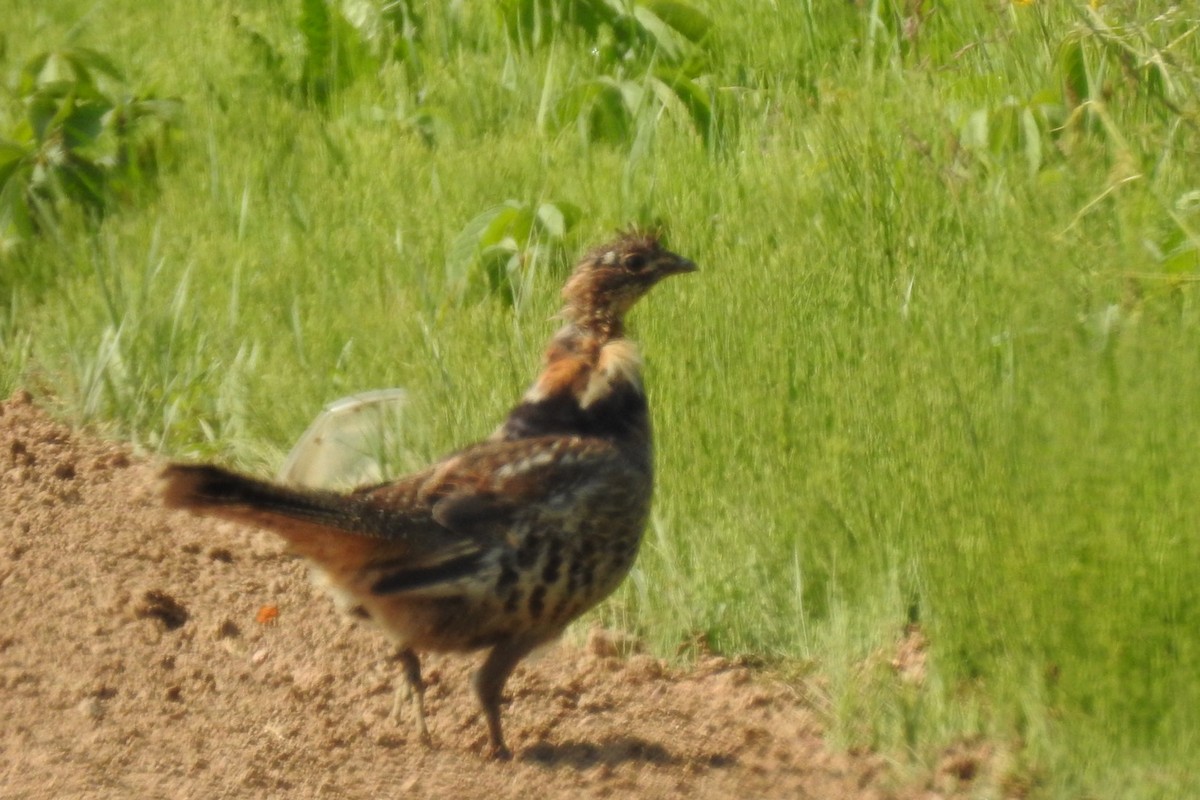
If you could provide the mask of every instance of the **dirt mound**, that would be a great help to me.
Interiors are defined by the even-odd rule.
[[[409,724],[389,717],[400,677],[382,635],[342,616],[311,584],[303,564],[285,555],[272,535],[161,510],[154,495],[156,466],[121,447],[80,435],[52,421],[22,395],[0,405],[0,739],[0,797],[407,797],[468,798],[626,796],[869,798],[927,796],[917,789],[897,790],[882,758],[834,753],[823,744],[816,716],[789,688],[726,660],[712,658],[685,673],[645,655],[623,656],[619,636],[595,632],[585,648],[562,644],[522,665],[509,683],[504,723],[515,760],[500,764],[483,759],[484,726],[468,685],[475,658],[429,657],[427,707],[435,748],[422,747]]]

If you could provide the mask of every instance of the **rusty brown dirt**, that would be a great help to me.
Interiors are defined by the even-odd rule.
[[[513,761],[484,760],[484,725],[468,688],[475,657],[428,658],[427,710],[435,746],[427,748],[390,715],[399,673],[380,634],[341,616],[310,582],[304,564],[286,555],[271,535],[163,510],[155,498],[156,463],[121,446],[63,427],[21,393],[0,406],[0,798],[226,798],[239,797],[340,798],[406,797],[459,798],[673,797],[886,798],[946,797],[969,789],[970,776],[901,774],[879,754],[840,752],[824,741],[819,715],[796,687],[733,661],[711,656],[684,670],[644,654],[626,655],[622,636],[596,631],[582,644],[562,643],[522,665],[508,685],[505,721]]]

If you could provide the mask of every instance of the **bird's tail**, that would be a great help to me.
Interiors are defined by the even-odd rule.
[[[374,593],[412,592],[419,589],[427,594],[476,570],[482,557],[478,542],[437,525],[431,518],[377,505],[351,495],[289,487],[249,477],[217,467],[205,465],[170,464],[161,472],[160,493],[164,506],[266,529],[284,538],[295,552],[312,560],[336,581],[369,574]]]
[[[353,518],[352,505],[345,497],[331,493],[294,489],[241,475],[218,467],[203,465],[171,464],[162,471],[160,492],[165,507],[186,509],[203,514],[239,517],[242,509],[256,515],[276,514],[293,519],[343,528],[348,517]]]
[[[393,522],[385,512],[349,497],[333,493],[292,488],[248,477],[217,467],[205,465],[170,464],[161,472],[159,492],[165,507],[189,510],[196,514],[217,517],[269,530],[285,539],[301,554],[326,564],[360,562],[386,538]]]

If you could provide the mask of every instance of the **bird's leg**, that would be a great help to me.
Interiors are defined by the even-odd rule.
[[[409,702],[413,705],[416,721],[416,727],[419,738],[427,747],[432,744],[425,720],[423,701],[426,686],[422,678],[419,658],[414,651],[408,648],[403,648],[397,652],[395,657],[402,665],[405,681],[403,686],[397,689],[392,712],[398,721],[402,716],[402,703]]]
[[[495,759],[510,759],[511,753],[503,741],[500,713],[500,702],[505,684],[518,662],[543,640],[515,637],[501,642],[492,649],[474,677],[474,689],[485,714],[488,727],[490,754]]]

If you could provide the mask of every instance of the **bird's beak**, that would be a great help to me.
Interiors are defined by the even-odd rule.
[[[659,270],[662,277],[693,272],[698,270],[697,265],[690,260],[680,256],[676,256],[675,258],[665,263],[660,265]]]

